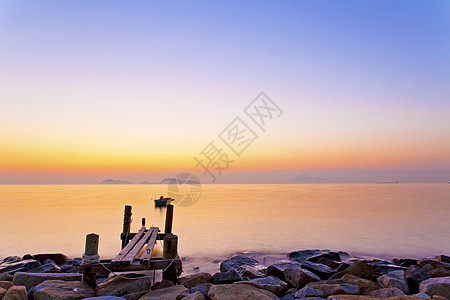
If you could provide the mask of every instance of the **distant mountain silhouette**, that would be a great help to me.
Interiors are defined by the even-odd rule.
[[[101,181],[101,184],[132,184],[131,182],[119,180],[108,179]]]
[[[144,181],[139,184],[154,184],[148,181]]]
[[[287,183],[294,184],[319,184],[328,183],[332,182],[328,179],[319,177],[311,177],[307,175],[300,175],[288,181],[287,182]]]
[[[196,181],[190,180],[184,181],[173,178],[165,178],[158,183],[160,184],[199,184],[201,183]]]

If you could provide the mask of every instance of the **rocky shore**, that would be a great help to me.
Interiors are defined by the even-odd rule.
[[[391,260],[355,258],[344,252],[335,252],[327,250],[302,250],[288,253],[285,259],[265,264],[248,256],[240,254],[220,262],[220,271],[214,274],[204,272],[180,277],[176,283],[164,280],[155,282],[151,275],[134,273],[123,275],[110,275],[106,278],[98,278],[96,287],[90,287],[81,281],[82,277],[78,272],[81,258],[70,259],[62,254],[47,254],[27,255],[23,257],[11,256],[4,259],[0,265],[0,300],[19,300],[34,299],[38,300],[105,299],[148,300],[152,299],[171,300],[189,299],[194,300],[281,299],[285,300],[302,299],[310,300],[395,299],[450,299],[450,257],[443,255],[419,260],[404,258]]]

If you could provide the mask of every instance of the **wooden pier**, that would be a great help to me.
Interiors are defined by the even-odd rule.
[[[84,262],[80,267],[80,271],[83,275],[83,281],[87,283],[91,286],[95,285],[97,274],[107,274],[113,272],[127,272],[149,270],[163,270],[163,278],[175,282],[182,271],[182,264],[178,254],[178,237],[172,234],[173,210],[173,205],[169,204],[167,207],[164,233],[161,233],[158,227],[152,227],[146,228],[145,223],[145,218],[142,219],[142,227],[135,233],[130,233],[132,209],[131,206],[125,206],[124,214],[123,231],[120,237],[122,241],[122,250],[111,260],[98,260],[98,235],[94,234],[87,235],[85,253],[83,256]],[[152,252],[157,240],[163,240],[163,256],[157,257],[152,257]],[[143,251],[142,256],[137,256]]]

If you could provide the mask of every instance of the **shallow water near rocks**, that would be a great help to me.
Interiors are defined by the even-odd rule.
[[[187,207],[175,206],[173,232],[179,236],[179,255],[185,258],[185,266],[195,272],[194,266],[202,266],[201,271],[211,271],[218,266],[218,261],[236,252],[250,252],[259,259],[284,258],[286,253],[297,250],[315,248],[346,251],[353,255],[368,255],[385,258],[400,257],[420,258],[426,256],[450,253],[450,184],[346,184],[260,185],[247,184],[242,185],[203,185],[202,197],[195,205]],[[165,209],[155,208],[152,198],[167,194],[167,185],[0,185],[0,210],[1,228],[0,257],[32,253],[61,252],[73,257],[80,257],[84,250],[85,235],[93,232],[100,235],[99,253],[102,258],[111,258],[120,251],[120,233],[122,229],[124,205],[133,205],[133,216],[132,231],[137,231],[141,224],[141,218],[145,217],[148,225],[164,227]]]

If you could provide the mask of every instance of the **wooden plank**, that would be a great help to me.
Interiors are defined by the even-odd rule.
[[[134,263],[127,265],[120,265],[104,262],[102,264],[96,263],[90,264],[80,265],[80,269],[79,272],[82,273],[88,272],[95,273],[110,273],[110,271],[129,271],[152,270],[161,270],[166,268],[173,261],[170,259],[155,259],[154,257],[150,259],[149,264]],[[180,259],[175,259],[172,264],[178,268],[182,268],[182,264]]]
[[[155,229],[157,233],[157,228],[153,227],[150,227],[145,234],[136,244],[121,261],[120,264],[129,265],[132,263],[143,247],[148,241],[150,237],[153,233]]]
[[[121,262],[126,256],[133,248],[139,240],[140,240],[144,233],[146,228],[143,226],[137,233],[133,238],[120,252],[111,262],[113,263],[111,264],[120,264]]]
[[[157,238],[157,240],[163,240],[164,238],[167,234],[159,232]],[[129,239],[131,239],[137,234],[135,233],[129,233],[128,236]],[[123,239],[123,233],[121,233],[121,237],[119,238]]]
[[[156,227],[152,227],[154,231],[153,232],[145,249],[144,248],[144,252],[140,259],[142,263],[143,262],[150,260],[153,249],[155,245],[158,234],[158,228]]]

